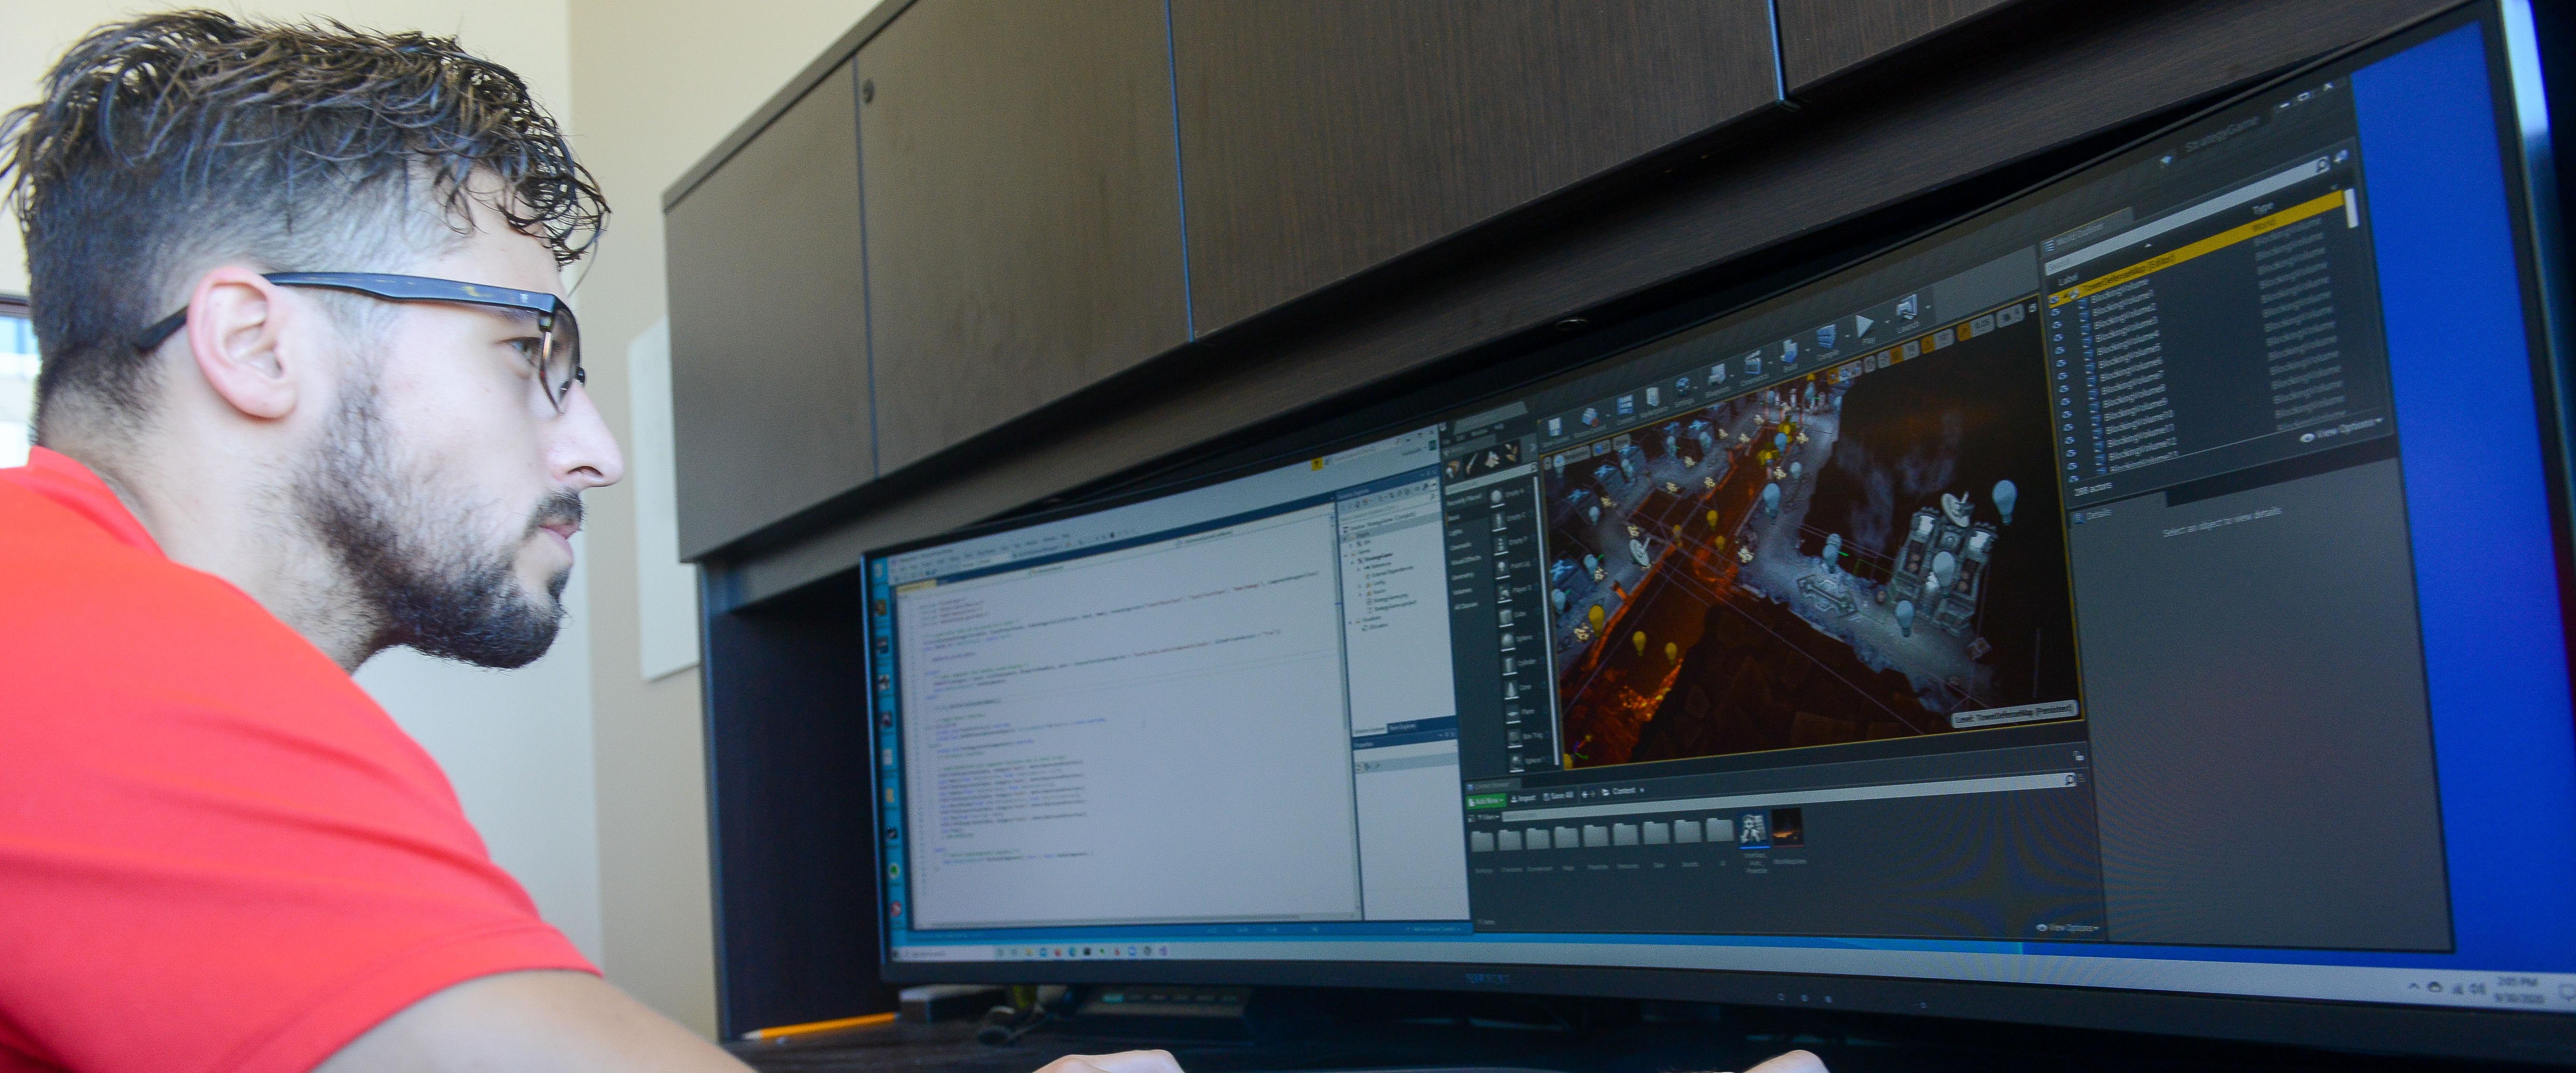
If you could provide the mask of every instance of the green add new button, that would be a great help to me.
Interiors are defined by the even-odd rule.
[[[1466,799],[1466,809],[1471,810],[1487,810],[1504,808],[1507,801],[1507,795],[1503,793],[1471,794]]]

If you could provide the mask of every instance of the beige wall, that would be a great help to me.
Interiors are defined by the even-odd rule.
[[[698,671],[691,669],[648,682],[639,670],[635,499],[629,486],[593,492],[586,546],[587,623],[536,668],[507,677],[391,657],[361,678],[442,760],[496,853],[535,890],[555,892],[548,916],[591,945],[611,980],[702,1033],[713,1033],[715,1003]],[[457,35],[470,48],[518,71],[571,131],[576,151],[599,178],[616,212],[603,246],[573,295],[588,334],[592,393],[622,442],[632,443],[626,346],[665,315],[659,194],[800,69],[876,4],[877,0],[744,0],[722,5],[666,0],[292,0],[215,6],[275,17],[331,17],[374,29],[414,28]],[[122,15],[173,6],[101,0],[6,0],[7,34],[0,34],[0,100],[30,100],[42,69],[90,27]],[[25,293],[24,265],[13,220],[0,238],[0,292]],[[592,789],[591,809],[556,800],[566,787]],[[596,907],[581,905],[584,889],[597,891]]]
[[[617,212],[600,257],[574,296],[588,334],[593,393],[613,427],[630,443],[627,344],[666,315],[659,195],[677,178],[875,4],[876,0],[747,0],[719,5],[673,0],[573,0],[570,6],[572,92],[581,105],[576,149],[601,180]],[[639,670],[634,490],[623,485],[592,494],[593,661],[604,930],[612,977],[704,1033],[714,1024],[699,676],[694,668],[647,683]]]

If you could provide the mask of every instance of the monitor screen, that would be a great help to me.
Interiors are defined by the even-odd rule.
[[[868,561],[888,975],[1008,977],[1036,963],[1081,963],[1146,981],[1181,968],[1440,964],[1513,987],[1515,969],[1676,969],[1738,979],[1914,980],[2576,1014],[2576,719],[2571,719],[2559,421],[2541,300],[2545,250],[2524,197],[2537,88],[2527,27],[2493,11],[2455,17],[2306,72],[1888,254],[1467,407],[1250,475],[886,551]]]

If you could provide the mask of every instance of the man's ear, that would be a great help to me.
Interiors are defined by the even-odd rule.
[[[293,314],[283,299],[283,290],[249,267],[225,264],[201,275],[189,298],[184,336],[197,370],[214,393],[248,418],[278,420],[292,413],[298,400],[298,370],[290,359],[295,356],[284,343]]]

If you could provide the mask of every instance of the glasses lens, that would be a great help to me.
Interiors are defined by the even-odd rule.
[[[567,407],[570,389],[581,378],[581,347],[578,323],[568,308],[560,307],[543,321],[543,357],[540,370],[546,395],[559,412]]]

